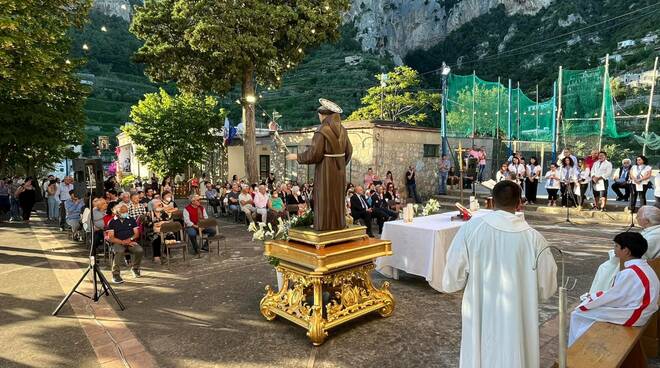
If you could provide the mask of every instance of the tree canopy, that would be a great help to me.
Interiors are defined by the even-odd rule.
[[[440,94],[416,89],[420,86],[420,80],[418,72],[408,66],[400,66],[385,75],[388,76],[381,81],[382,76],[379,74],[374,77],[382,83],[369,89],[361,101],[363,106],[351,114],[348,119],[352,120],[373,119],[382,119],[407,123],[414,125],[427,119],[427,111],[440,109]]]
[[[263,86],[278,86],[284,73],[302,60],[306,49],[337,36],[337,29],[341,23],[341,13],[348,9],[349,0],[293,0],[289,1],[263,0],[226,1],[208,0],[146,0],[144,6],[137,8],[130,30],[145,43],[136,54],[136,61],[145,63],[147,76],[158,82],[175,81],[180,89],[192,92],[204,92],[223,95],[236,85],[241,84],[245,123],[245,158],[248,177],[254,182],[258,179],[256,156],[255,121],[256,83]]]
[[[219,144],[222,139],[219,135],[222,130],[225,111],[219,108],[217,100],[210,96],[200,96],[187,92],[171,96],[162,87],[158,93],[146,94],[142,100],[132,107],[131,116],[134,124],[126,125],[123,129],[138,147],[136,153],[139,159],[147,164],[151,170],[163,175],[182,172],[190,165],[202,164],[214,144]]]
[[[6,3],[0,9],[0,121],[3,126],[3,132],[0,136],[0,172],[21,168],[29,174],[71,155],[71,145],[79,144],[83,136],[84,117],[82,110],[87,89],[82,86],[73,71],[83,62],[78,59],[69,59],[70,47],[69,28],[81,26],[91,4],[91,0],[60,0],[46,1],[26,0]]]

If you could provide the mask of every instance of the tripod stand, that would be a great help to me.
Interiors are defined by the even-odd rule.
[[[573,207],[577,208],[578,204],[574,191],[575,185],[579,186],[579,182],[570,182],[566,183],[561,183],[565,185],[565,192],[562,196],[562,203],[565,196],[566,210],[566,217],[564,222],[576,225],[570,218],[570,211],[569,200],[573,202]]]
[[[91,230],[89,260],[89,265],[81,277],[52,313],[55,317],[73,294],[76,293],[97,302],[104,295],[111,295],[117,303],[122,311],[126,309],[101,271],[96,261],[96,247],[94,241],[93,212],[90,215],[88,225]],[[90,272],[92,273],[93,289],[91,296],[83,293],[77,290],[80,285]],[[89,195],[89,210],[93,211],[92,202],[94,183],[93,166],[87,165],[87,169],[89,177],[88,185]],[[98,288],[100,283],[102,289]]]

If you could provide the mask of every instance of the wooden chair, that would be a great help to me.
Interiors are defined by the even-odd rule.
[[[209,254],[211,254],[211,243],[213,242],[217,244],[217,252],[220,256],[220,242],[224,242],[224,247],[227,251],[227,241],[225,236],[220,234],[217,220],[212,218],[207,219],[201,219],[198,223],[199,230],[200,244],[204,244],[204,241],[208,242],[209,250]],[[203,233],[203,230],[209,228],[214,228],[216,231],[216,235],[212,236]]]
[[[182,248],[183,260],[186,261],[186,257],[188,250],[187,242],[183,240],[183,233],[183,229],[180,223],[172,221],[170,222],[166,222],[161,224],[160,229],[161,248],[165,250],[165,254],[167,259],[167,264],[170,265],[170,258],[171,250],[173,249]],[[175,240],[174,242],[167,244],[166,241],[166,234],[168,233],[179,234],[179,239],[182,239],[182,240]]]
[[[140,226],[139,243],[145,252],[144,256],[147,257],[147,251],[152,248],[147,245],[149,229],[147,225],[149,222],[149,216],[145,214],[141,215],[137,218],[137,221]]]

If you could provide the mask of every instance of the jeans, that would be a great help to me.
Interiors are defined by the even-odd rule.
[[[10,200],[10,218],[16,220],[20,219],[21,217],[19,202],[16,198],[11,197]]]
[[[626,183],[614,182],[611,187],[617,196],[617,199],[621,198],[624,200],[629,200],[631,188],[630,184]],[[625,189],[624,190],[624,194],[621,193],[621,188]]]
[[[198,230],[195,228],[191,227],[187,227],[186,232],[191,242],[192,248],[191,250],[193,254],[199,253],[199,247],[197,242]],[[208,236],[212,236],[216,235],[216,230],[213,228],[207,228],[202,231],[202,233],[208,235]]]
[[[48,205],[48,218],[52,220],[59,220],[59,204],[60,202],[58,198],[53,196],[54,197],[48,197],[47,203]]]
[[[406,184],[408,194],[408,198],[414,198],[415,202],[417,203],[421,202],[421,200],[418,195],[416,189],[416,184],[414,183],[412,184]]]
[[[114,255],[115,253],[112,263],[112,274],[117,277],[120,273],[120,264],[124,262],[126,252],[129,252],[132,256],[132,269],[139,270],[141,262],[144,252],[142,247],[138,245],[132,246],[127,246],[116,244],[113,245]]]
[[[486,165],[484,164],[480,164],[478,170],[478,181],[481,182],[482,182],[484,178],[483,176],[485,169]]]
[[[439,194],[446,194],[447,192],[447,186],[448,172],[442,172],[442,170],[439,174],[440,178],[439,179]]]

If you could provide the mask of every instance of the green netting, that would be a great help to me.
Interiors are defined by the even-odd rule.
[[[525,95],[519,88],[509,89],[500,83],[484,81],[474,75],[463,76],[451,74],[448,79],[447,88],[447,135],[459,137],[486,136],[497,137],[503,140],[548,141],[552,140],[554,122],[553,113],[554,99],[536,102]]]
[[[583,70],[563,70],[561,88],[562,97],[563,123],[561,129],[561,134],[571,136],[583,136],[600,135],[602,123],[604,137],[617,138],[627,136],[618,134],[616,126],[610,83],[604,67],[598,67],[593,69]]]

